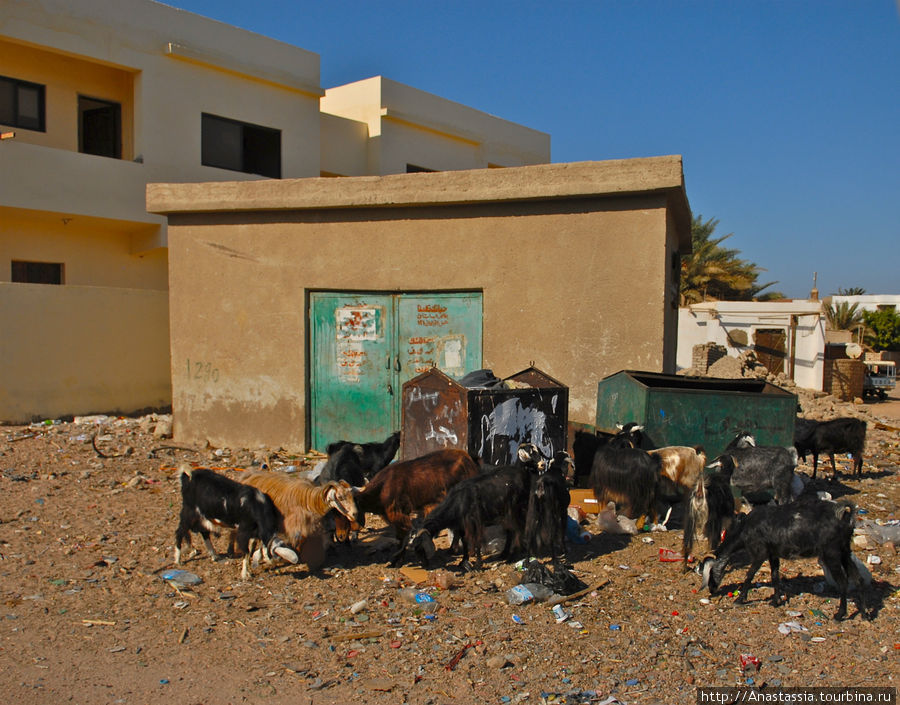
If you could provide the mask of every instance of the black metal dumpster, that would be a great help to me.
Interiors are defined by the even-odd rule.
[[[502,384],[492,387],[467,387],[435,368],[421,374],[405,383],[402,388],[401,452],[403,458],[411,458],[444,448],[457,448],[466,450],[487,464],[496,465],[513,463],[519,443],[532,442],[549,458],[557,451],[566,449],[568,413],[568,388],[536,368],[531,367],[502,380]]]
[[[635,422],[644,425],[645,444],[648,448],[674,445],[703,446],[710,460],[718,456],[739,431],[747,431],[755,435],[758,445],[792,446],[797,404],[796,396],[763,380],[700,378],[627,370],[610,375],[599,382],[596,420],[597,428],[614,429],[616,424]]]

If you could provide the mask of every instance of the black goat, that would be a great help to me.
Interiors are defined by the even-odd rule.
[[[840,620],[846,616],[848,586],[852,575],[860,582],[860,614],[868,620],[865,591],[861,588],[864,581],[853,560],[851,548],[855,509],[849,501],[832,502],[810,497],[805,497],[795,502],[783,505],[768,505],[757,507],[728,531],[714,558],[707,559],[702,565],[703,587],[709,587],[711,594],[715,594],[721,584],[729,561],[738,550],[745,549],[750,556],[750,566],[739,593],[738,602],[745,603],[754,576],[764,561],[768,559],[771,569],[773,590],[772,605],[777,606],[787,600],[782,588],[779,571],[781,558],[818,557],[824,568],[832,576],[840,592],[840,605],[833,619]]]
[[[788,448],[777,446],[756,446],[752,436],[742,432],[726,447],[726,451],[707,467],[712,468],[720,468],[731,477],[731,485],[740,491],[751,502],[760,501],[760,495],[773,491],[775,500],[779,505],[789,502],[792,497],[792,485],[798,458],[797,451],[792,447]]]
[[[530,555],[539,556],[549,553],[554,562],[560,556],[565,554],[565,542],[568,519],[567,511],[570,501],[570,495],[566,479],[574,463],[566,451],[558,451],[548,465],[546,472],[540,474],[534,479],[526,516],[524,539],[526,551]]]
[[[181,545],[185,539],[190,546],[190,531],[201,533],[209,556],[216,561],[217,556],[210,539],[210,532],[217,527],[236,529],[235,539],[239,549],[243,554],[242,579],[248,579],[251,553],[249,546],[251,540],[260,540],[268,552],[273,553],[292,563],[298,563],[298,555],[277,536],[278,515],[272,500],[261,491],[204,468],[191,469],[184,466],[179,473],[182,501],[180,521],[175,533],[175,563],[179,564],[181,560]]]
[[[608,443],[615,435],[600,431],[593,433],[586,431],[575,431],[572,447],[572,458],[574,462],[574,475],[573,486],[583,488],[588,486],[594,459],[597,451]]]
[[[435,552],[433,539],[441,530],[448,529],[458,536],[462,545],[461,568],[470,570],[469,554],[474,553],[476,569],[481,570],[483,562],[481,553],[485,527],[500,523],[506,530],[506,541],[501,557],[509,558],[521,548],[533,476],[545,468],[545,462],[537,447],[531,443],[524,443],[517,449],[517,464],[500,467],[463,480],[450,488],[442,502],[429,513],[419,527],[412,531],[404,547],[413,549],[426,565]],[[402,560],[403,548],[393,564],[398,566]]]
[[[629,423],[608,443],[599,449],[595,455],[590,480],[590,484],[600,505],[604,506],[610,501],[616,502],[618,512],[632,519],[649,515],[655,524],[658,516],[657,497],[661,474],[661,458],[636,447],[642,427]]]
[[[378,472],[391,463],[400,445],[400,432],[395,432],[382,442],[355,443],[343,440],[329,444],[326,449],[328,458],[318,477],[313,481],[318,485],[324,485],[330,482],[346,482],[354,487],[361,488]],[[358,532],[364,524],[364,516],[360,515],[360,522],[351,522],[339,514],[335,514],[332,520],[334,524],[334,539],[338,542],[349,541],[352,532]]]
[[[867,426],[865,421],[849,417],[839,418],[821,422],[797,417],[795,426],[794,443],[798,454],[804,461],[810,452],[813,456],[813,479],[816,475],[819,454],[829,454],[834,478],[838,477],[835,461],[835,453],[850,453],[853,457],[852,475],[861,476]]]
[[[361,487],[379,471],[390,463],[396,454],[400,444],[400,432],[395,432],[382,442],[355,443],[343,440],[330,443],[326,449],[328,459],[317,480],[317,484],[324,484],[329,481],[346,481],[356,487]]]

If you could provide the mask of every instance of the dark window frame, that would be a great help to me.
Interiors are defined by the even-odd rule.
[[[25,129],[38,132],[46,132],[46,86],[44,85],[7,76],[0,75],[0,90],[11,90],[11,99],[9,107],[9,114],[4,116],[0,111],[0,123],[21,129]],[[36,122],[22,117],[19,104],[19,89],[32,89],[36,92],[37,100],[37,110],[38,114]],[[7,121],[4,117],[11,117],[12,121]]]
[[[46,284],[53,285],[62,285],[65,281],[65,268],[64,263],[21,260],[11,260],[11,282],[16,283]]]
[[[122,159],[122,104],[116,101],[80,94],[78,94],[78,149],[81,153],[118,159]],[[112,116],[112,126],[104,129],[111,130],[110,134],[102,136],[103,129],[98,130],[96,125],[89,128],[86,124],[86,117],[90,112],[98,113],[105,110],[107,116]],[[98,135],[103,139],[98,142]]]
[[[201,113],[201,165],[271,178],[281,179],[282,166],[282,130],[245,122],[208,113]],[[216,151],[219,146],[212,143],[213,130],[239,128],[239,137],[231,151]]]

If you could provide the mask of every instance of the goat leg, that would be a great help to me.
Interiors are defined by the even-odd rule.
[[[774,590],[771,602],[772,606],[779,606],[787,601],[782,589],[779,570],[780,566],[780,560],[777,554],[770,553],[769,558],[773,589]]]
[[[753,578],[761,566],[765,559],[763,558],[754,558],[748,570],[748,572],[743,583],[740,588],[737,602],[741,604],[745,604]]]

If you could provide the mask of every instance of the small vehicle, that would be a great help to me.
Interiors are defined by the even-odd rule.
[[[877,398],[883,400],[887,398],[887,394],[896,387],[896,365],[895,361],[879,360],[865,360],[866,371],[863,388],[863,397]]]

